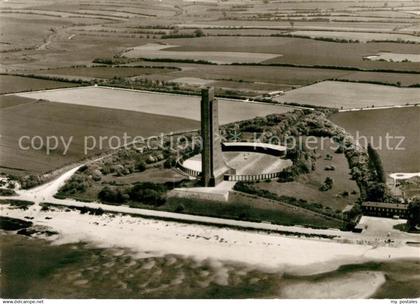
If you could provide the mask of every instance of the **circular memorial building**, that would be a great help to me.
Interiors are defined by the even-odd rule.
[[[221,143],[222,155],[224,162],[230,170],[227,170],[223,175],[223,179],[229,181],[253,181],[270,179],[278,177],[282,170],[292,165],[291,160],[285,159],[286,151],[286,147],[278,145],[260,143],[239,142]],[[178,168],[191,177],[200,177],[202,169],[202,154],[198,154],[182,162],[178,161]]]

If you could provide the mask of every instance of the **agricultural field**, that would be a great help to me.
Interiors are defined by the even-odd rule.
[[[304,30],[323,31],[327,32],[331,31],[354,32],[376,32],[381,33],[392,32],[404,34],[414,34],[418,29],[415,20],[400,20],[392,22],[377,21],[365,22],[354,22],[347,20],[337,20],[332,23],[329,19],[307,20],[298,19],[292,20],[281,20],[275,21],[271,20],[248,20],[245,22],[242,20],[201,20],[178,23],[177,26],[183,29],[195,29],[199,28],[204,30],[217,31],[224,30],[243,31],[258,30],[263,31],[264,34],[268,33],[291,32],[299,30]],[[400,29],[394,32],[395,27]]]
[[[2,156],[0,162],[0,168],[10,169],[16,173],[23,174],[27,173],[38,174],[44,173],[78,161],[92,155],[103,153],[116,145],[117,141],[104,140],[101,148],[99,144],[101,136],[115,136],[122,139],[125,132],[130,136],[139,136],[148,137],[165,133],[195,129],[199,127],[198,122],[187,119],[130,111],[67,104],[33,100],[23,106],[10,106],[10,101],[8,101],[9,106],[0,109],[0,116],[2,131],[1,143],[2,147]],[[73,135],[68,151],[63,155],[65,151],[64,143],[60,142],[58,148],[47,155],[46,143],[47,136],[55,136],[63,138],[67,143]],[[42,137],[42,142],[37,138],[36,145],[39,149],[23,150],[19,148],[19,139],[23,136],[30,136],[31,140],[36,136]],[[89,139],[92,144],[95,139],[97,146],[85,155],[85,136],[93,136],[94,139]],[[17,102],[20,102],[21,98],[16,96]]]
[[[366,59],[374,61],[378,61],[399,62],[420,62],[420,54],[402,54],[383,52],[381,52],[375,55],[365,57]]]
[[[346,38],[359,37],[378,39],[385,36],[416,39],[413,35],[418,29],[418,2],[405,0],[404,6],[387,1],[347,2],[340,1],[282,2],[257,3],[253,1],[241,1],[239,9],[237,0],[220,2],[158,1],[146,0],[141,2],[123,1],[116,5],[115,1],[107,0],[95,3],[44,0],[35,2],[24,0],[0,2],[1,34],[0,54],[2,61],[0,71],[7,73],[22,73],[73,79],[101,80],[108,81],[115,76],[125,78],[138,77],[154,81],[174,82],[183,86],[208,84],[254,96],[269,91],[283,90],[289,92],[283,97],[285,102],[292,102],[341,107],[379,106],[417,101],[418,90],[360,84],[321,82],[327,80],[363,81],[408,86],[420,83],[417,73],[400,73],[363,72],[341,69],[349,66],[369,70],[382,69],[420,71],[419,62],[395,62],[363,60],[364,57],[377,55],[382,52],[419,55],[418,44],[382,42],[370,43],[342,43],[304,38],[282,37],[303,31],[327,37],[333,35]],[[60,108],[94,106],[96,111],[109,111],[115,108],[116,117],[127,110],[130,115],[170,115],[198,120],[198,97],[136,93],[119,90],[114,91],[97,88],[27,93],[22,95],[0,96],[2,111],[11,111],[13,119],[18,119],[23,104],[34,112],[30,121],[38,116],[46,122],[47,117],[37,113],[38,109],[53,107],[51,114]],[[195,64],[183,62],[163,62],[141,61],[128,64],[131,68],[90,67],[94,59],[119,57],[131,48],[163,44],[173,46],[154,53],[164,52],[177,60],[193,58],[219,61],[220,57],[208,56],[218,51],[226,60],[223,65]],[[281,113],[290,110],[281,106],[237,103],[225,100],[220,101],[222,123],[276,112]],[[1,94],[71,87],[72,83],[6,75],[0,75]],[[232,57],[242,53],[249,65],[229,65],[237,59]],[[173,35],[192,35],[199,27],[202,31],[203,37],[169,38]],[[257,66],[260,64],[298,65],[296,66]],[[41,104],[36,99],[46,99],[54,102]],[[319,68],[320,65],[334,68]],[[99,129],[104,122],[98,122]]]
[[[420,129],[420,107],[410,107],[406,108],[381,109],[364,111],[348,112],[343,112],[332,115],[330,119],[339,125],[343,127],[354,136],[358,133],[367,137],[367,140],[371,141],[374,147],[382,147],[377,150],[381,157],[386,173],[401,172],[420,172],[420,166],[419,158],[420,152],[420,138],[418,134]],[[389,140],[390,144],[390,148],[386,147],[386,134],[395,138]],[[395,136],[404,137],[403,141],[397,151],[397,145],[401,140]],[[361,139],[360,143],[364,145],[365,141]]]
[[[294,31],[289,34],[291,35],[298,36],[302,36],[312,38],[325,38],[358,41],[362,42],[379,41],[407,42],[420,43],[420,37],[404,34],[375,33],[353,32],[346,32],[338,31],[340,32],[328,31]]]
[[[179,70],[177,68],[171,67],[159,67],[147,66],[123,67],[91,66],[93,67],[79,67],[59,68],[55,68],[43,70],[36,71],[36,75],[44,75],[64,77],[67,76],[83,77],[104,79],[110,79],[116,77],[128,77],[141,76],[154,74],[159,75],[168,73]]]
[[[351,180],[350,172],[347,161],[344,155],[335,153],[336,145],[331,143],[330,139],[324,138],[317,138],[318,142],[314,146],[318,156],[315,166],[315,170],[308,174],[300,175],[296,181],[281,183],[277,182],[265,183],[257,183],[255,188],[267,190],[274,193],[306,200],[315,203],[319,203],[326,207],[341,211],[349,204],[353,204],[358,197],[359,190],[355,181]],[[320,191],[319,189],[327,177],[333,178],[333,185],[331,190],[325,191]],[[334,170],[325,170],[328,168],[334,167]]]
[[[166,39],[165,43],[180,46],[166,50],[170,52],[241,52],[278,54],[278,57],[264,61],[265,64],[289,64],[309,66],[350,67],[371,70],[381,69],[409,71],[420,71],[420,63],[375,61],[363,60],[364,57],[383,52],[410,54],[420,54],[419,46],[415,44],[394,43],[384,42],[350,44],[301,38],[279,37],[265,37],[262,39],[259,37],[199,37],[201,38],[179,39]]]
[[[348,74],[348,71],[343,71],[328,69],[319,69],[267,66],[269,67],[255,66],[236,66],[198,65],[189,65],[188,67],[184,64],[182,71],[177,71],[168,75],[163,75],[169,80],[176,77],[198,77],[210,80],[222,82],[224,86],[235,87],[242,84],[250,88],[264,90],[266,86],[289,89],[306,85],[328,79],[342,77]]]
[[[357,108],[380,107],[390,106],[411,104],[411,105],[420,103],[420,88],[401,88],[390,86],[370,84],[343,82],[326,81],[287,92],[285,95],[276,97],[275,100],[279,102],[284,102],[302,104],[307,104],[330,107],[349,109]]]
[[[30,103],[36,102],[35,100],[28,98],[15,96],[13,95],[0,95],[0,109],[11,107],[18,106]]]
[[[56,27],[69,26],[73,25],[77,23],[76,19],[54,17],[54,16],[37,15],[33,14],[23,14],[7,13],[3,10],[0,9],[1,20],[0,23],[2,36],[1,34],[0,52],[9,52],[21,50],[38,49],[40,48],[48,42],[50,37],[56,33],[52,29]]]
[[[251,95],[252,91],[259,92],[282,90],[289,90],[324,80],[340,78],[352,74],[347,71],[343,71],[331,69],[301,68],[277,66],[242,66],[220,65],[193,64],[179,63],[164,63],[140,61],[138,62],[130,63],[116,67],[74,67],[40,70],[36,70],[32,72],[33,74],[71,79],[108,79],[115,76],[122,77],[137,77],[132,74],[139,74],[139,77],[153,81],[162,81],[187,85],[198,86],[207,84],[211,84],[216,87],[236,90],[244,92]],[[402,74],[406,79],[402,85],[410,85],[416,83],[417,79],[408,74]],[[134,70],[125,67],[137,67]],[[146,67],[138,69],[139,66]],[[401,74],[396,74],[396,78]]]
[[[370,72],[355,72],[353,73],[349,73],[335,79],[354,82],[361,82],[386,84],[404,87],[415,86],[420,86],[420,75],[416,74],[392,73]]]
[[[113,109],[127,110],[160,115],[166,115],[194,120],[200,120],[200,97],[183,95],[155,93],[143,91],[135,91],[122,89],[99,87],[81,87],[61,90],[20,93],[16,96],[47,100],[54,102],[61,103],[84,105]],[[219,121],[222,124],[253,118],[259,116],[265,116],[272,113],[285,113],[292,109],[280,105],[256,103],[247,103],[224,99],[219,99]]]
[[[9,244],[6,260],[4,293],[16,298],[103,297],[118,298],[279,298],[283,297],[378,298],[419,297],[417,268],[396,259],[415,257],[419,242],[414,233],[419,224],[416,202],[407,206],[407,224],[403,218],[363,218],[362,202],[394,203],[420,196],[420,176],[391,184],[407,175],[389,173],[420,173],[420,0],[6,0],[0,1],[0,181],[1,195],[19,195],[20,201],[3,200],[1,223],[4,229],[27,227],[7,236]],[[189,176],[178,165],[201,171],[200,135],[206,133],[206,124],[213,136],[223,135],[223,140],[282,144],[288,147],[284,157],[252,152],[223,152],[224,161],[241,176],[280,172],[277,178],[246,182],[228,181],[203,189],[202,178]],[[200,90],[212,86],[218,102],[219,135],[210,114],[201,131]],[[53,247],[42,241],[39,260],[30,254],[23,238],[33,235],[81,243]],[[304,146],[293,146],[292,140],[307,140]],[[62,284],[49,285],[52,277]],[[88,245],[90,239],[101,247]],[[363,233],[354,233],[363,224]],[[363,259],[364,265],[351,265]]]
[[[31,73],[31,71],[49,68],[58,68],[72,66],[86,65],[91,64],[95,58],[107,57],[111,57],[134,45],[140,45],[149,41],[138,36],[129,38],[116,36],[112,37],[97,35],[85,35],[85,33],[74,33],[58,28],[58,33],[54,35],[49,44],[43,49],[13,52],[9,52],[1,54],[2,61],[1,72],[24,72]]]
[[[128,58],[153,59],[157,59],[166,60],[170,59],[175,60],[179,60],[204,61],[219,64],[246,63],[259,63],[279,56],[278,54],[260,53],[250,53],[237,51],[233,52],[207,51],[181,51],[171,52],[170,49],[176,49],[178,45],[152,44],[148,44],[132,48],[131,48],[121,55]]]
[[[72,87],[76,86],[76,84],[65,82],[49,80],[40,79],[25,77],[16,76],[8,75],[0,75],[0,94],[12,93],[26,91],[41,90],[61,88]]]
[[[148,58],[157,57],[175,60],[196,59],[228,64],[238,62],[307,66],[353,67],[370,70],[384,69],[420,71],[420,63],[394,62],[363,60],[363,58],[384,52],[419,55],[417,44],[395,43],[341,43],[303,38],[282,37],[302,30],[321,35],[348,35],[371,36],[378,40],[383,35],[395,37],[414,37],[420,17],[414,14],[418,6],[417,2],[405,1],[403,7],[382,1],[361,3],[357,2],[316,1],[303,3],[291,1],[279,4],[274,2],[258,3],[251,1],[240,2],[240,9],[237,1],[192,3],[173,0],[160,2],[149,0],[138,3],[127,1],[119,2],[119,6],[109,0],[98,3],[55,1],[47,0],[35,3],[25,0],[18,3],[13,2],[1,3],[0,8],[3,47],[1,71],[59,76],[71,79],[109,79],[114,73],[98,69],[66,68],[77,65],[90,65],[95,58],[108,58],[135,53],[149,45],[175,46],[157,51],[149,50]],[[141,76],[150,79],[169,81],[182,77],[201,78],[214,81],[213,85],[254,96],[268,91],[293,89],[319,81],[344,77],[352,81],[379,81],[374,74],[352,74],[347,70],[334,69],[275,67],[202,65],[171,62],[165,66],[181,67],[183,71],[145,71],[139,75],[134,75],[128,70],[119,70],[119,77]],[[417,74],[401,74],[400,84],[414,85],[419,83]],[[192,37],[199,27],[203,31],[203,37]],[[140,65],[157,65],[158,62],[140,62]],[[166,39],[172,36],[178,35],[182,38]],[[397,78],[399,74],[390,77]]]

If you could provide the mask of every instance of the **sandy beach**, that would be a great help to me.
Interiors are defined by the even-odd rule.
[[[232,263],[272,273],[285,273],[295,275],[313,275],[333,271],[344,265],[365,263],[370,261],[383,262],[404,259],[418,260],[420,256],[420,247],[406,245],[407,240],[416,242],[420,241],[420,236],[403,233],[392,228],[398,221],[389,219],[363,218],[370,228],[362,234],[332,230],[317,230],[300,227],[278,226],[276,232],[268,230],[247,230],[235,223],[229,227],[217,226],[208,223],[180,222],[174,217],[158,218],[149,218],[136,212],[154,212],[120,206],[112,206],[95,203],[84,203],[67,200],[58,200],[52,197],[57,190],[78,168],[74,168],[53,181],[28,191],[20,190],[18,199],[27,199],[36,202],[26,210],[0,205],[1,216],[33,221],[34,228],[45,227],[58,233],[48,237],[40,235],[58,245],[83,242],[98,248],[111,248],[127,250],[134,258],[161,257],[172,255],[193,259],[198,262],[223,263]],[[292,298],[306,296],[299,291],[305,290],[308,296],[323,298],[333,297],[358,298],[368,298],[385,282],[384,275],[380,272],[365,271],[342,275],[330,282],[326,279],[317,281],[311,286],[290,285],[285,295],[283,288],[279,296],[286,298]],[[67,207],[73,205],[81,207],[102,208],[109,211],[99,216],[81,212]],[[52,206],[43,211],[40,204],[43,200],[65,205],[63,206]],[[393,242],[385,242],[384,227],[386,231],[392,231]],[[329,236],[331,238],[314,237],[314,232]],[[283,233],[293,231],[305,234],[287,235]],[[129,212],[134,214],[124,214],[118,212]],[[179,215],[180,219],[189,215]]]
[[[41,211],[40,205],[33,205],[28,210],[12,209],[5,206],[1,206],[1,215],[21,219],[31,219],[35,225],[46,226],[60,234],[53,236],[53,242],[59,244],[81,242],[87,242],[99,247],[110,248],[126,248],[141,254],[147,253],[153,256],[161,256],[167,254],[176,254],[201,260],[210,259],[247,264],[267,270],[292,273],[303,275],[319,273],[335,270],[341,265],[371,261],[382,261],[405,258],[419,259],[420,248],[398,244],[394,245],[380,246],[362,245],[354,243],[341,243],[334,240],[288,237],[273,233],[237,230],[196,224],[187,224],[175,222],[150,219],[125,215],[104,214],[100,216],[81,214],[77,211],[61,210],[54,208],[49,211]]]

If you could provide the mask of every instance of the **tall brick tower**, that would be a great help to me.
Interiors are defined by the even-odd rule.
[[[214,88],[202,88],[201,109],[201,125],[202,149],[202,171],[201,176],[204,187],[213,187],[223,180],[225,172],[233,170],[227,166],[222,156],[221,143],[221,138],[219,130],[218,115],[218,101],[214,97]]]

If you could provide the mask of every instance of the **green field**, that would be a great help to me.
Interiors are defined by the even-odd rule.
[[[236,52],[234,51],[261,53],[272,53],[279,54],[279,57],[265,61],[264,63],[274,63],[319,66],[354,67],[373,70],[378,69],[420,71],[420,63],[398,63],[362,60],[364,57],[382,52],[388,52],[412,54],[419,54],[419,49],[418,45],[409,44],[387,43],[364,43],[356,44],[338,43],[299,38],[277,37],[264,37],[263,39],[259,37],[202,37],[204,38],[186,39],[169,39],[164,41],[169,44],[180,45],[166,50],[175,52],[180,51],[210,52],[213,51]]]
[[[420,38],[416,36],[410,35],[399,34],[377,33],[350,32],[344,32],[340,31],[336,32],[332,31],[324,32],[326,31],[295,31],[290,33],[291,35],[311,37],[312,38],[326,38],[341,39],[354,40],[362,42],[376,41],[381,40],[396,41],[394,42],[403,41],[408,41],[413,42],[420,43]]]
[[[375,82],[384,84],[399,85],[404,87],[416,85],[420,85],[420,75],[414,74],[392,73],[370,72],[354,72],[352,73],[346,73],[345,75],[338,78],[340,80],[344,80],[358,82],[371,82],[375,83]]]
[[[114,109],[128,110],[161,115],[165,115],[196,120],[200,120],[200,97],[176,94],[167,94],[103,87],[92,87],[94,86],[59,90],[22,93],[17,96],[39,99],[43,99],[55,102],[84,105]],[[259,116],[265,116],[272,113],[284,113],[292,110],[288,107],[273,104],[253,103],[247,103],[224,99],[219,99],[219,122],[222,124],[249,119]]]
[[[176,81],[180,78],[198,78],[213,81],[213,86],[246,91],[265,91],[288,90],[328,79],[342,78],[347,76],[350,72],[331,69],[299,68],[292,67],[256,66],[207,65],[203,64],[168,63],[147,62],[138,62],[129,64],[133,66],[141,65],[155,67],[144,69],[119,67],[119,68],[94,67],[88,68],[71,67],[65,68],[42,70],[34,71],[34,74],[42,74],[53,75],[63,77],[93,77],[97,78],[128,77],[138,75],[151,80],[156,80],[169,82]],[[409,84],[413,84],[417,80],[413,79]],[[397,79],[401,74],[396,74]],[[407,76],[413,78],[411,75],[402,75]]]
[[[368,140],[371,140],[373,144],[379,147],[381,138],[382,138],[382,149],[377,149],[381,157],[385,169],[388,173],[395,172],[420,172],[420,166],[419,158],[420,152],[420,139],[419,135],[420,125],[420,107],[410,107],[410,108],[370,110],[368,111],[345,112],[334,114],[330,119],[342,127],[355,136],[357,132],[368,137]],[[385,137],[387,133],[391,136],[402,136],[405,138],[401,145],[404,150],[395,150],[396,146],[399,142],[399,139],[389,140],[391,149],[386,149],[386,141]]]
[[[137,112],[49,102],[38,102],[34,102],[20,106],[10,106],[10,101],[7,102],[9,106],[0,109],[0,116],[2,131],[1,143],[2,147],[2,155],[0,163],[0,168],[8,168],[21,174],[26,172],[35,174],[44,173],[75,162],[85,158],[84,151],[84,136],[94,136],[99,142],[99,136],[114,136],[123,137],[125,131],[129,136],[145,136],[158,135],[162,132],[180,131],[198,128],[198,122],[186,119]],[[64,145],[60,144],[57,150],[47,156],[45,146],[38,150],[31,149],[27,151],[21,150],[18,145],[18,141],[21,136],[41,136],[45,142],[47,136],[62,136],[67,140],[72,136],[74,136],[67,154],[63,155]],[[104,141],[102,152],[109,150],[109,141]],[[89,156],[100,152],[99,143],[96,149],[89,151]],[[21,98],[17,98],[18,103]]]
[[[275,100],[279,102],[284,102],[302,104],[308,104],[321,106],[347,109],[402,105],[410,104],[412,105],[420,103],[420,88],[401,88],[390,86],[371,84],[343,82],[326,81],[287,92],[285,95],[276,97]]]
[[[78,86],[76,84],[65,82],[56,81],[39,79],[33,78],[16,76],[6,75],[0,75],[0,94],[20,92],[25,91],[40,90],[61,88]]]
[[[179,198],[170,198],[160,209],[173,212],[183,207],[182,213],[219,217],[258,222],[264,221],[282,225],[299,225],[323,228],[340,228],[342,225],[342,221],[329,218],[302,208],[298,208],[294,206],[275,201],[273,201],[263,198],[255,197],[240,193],[234,193],[230,195],[229,204],[223,202],[201,201],[197,201]]]
[[[258,52],[243,52],[237,51],[233,52],[223,51],[183,51],[171,52],[170,49],[177,48],[177,45],[147,44],[131,48],[122,54],[124,57],[133,58],[160,59],[190,60],[199,61],[204,61],[221,64],[242,63],[259,63],[277,57],[278,55],[274,53],[274,54]]]
[[[274,87],[289,89],[293,87],[298,87],[327,79],[341,77],[349,73],[348,72],[328,69],[314,69],[304,68],[282,67],[239,66],[224,66],[202,65],[191,65],[185,70],[172,73],[166,76],[175,77],[202,77],[231,84],[228,85],[240,85],[257,89],[264,88],[264,85],[270,85]]]
[[[12,95],[0,95],[0,109],[17,106],[35,102],[36,101],[30,98],[20,97]]]
[[[175,68],[172,69],[163,67],[112,67],[94,66],[92,67],[75,67],[50,69],[37,71],[36,74],[41,75],[73,76],[87,77],[96,78],[108,79],[116,77],[127,77],[140,76],[154,74],[164,74],[178,70]]]

